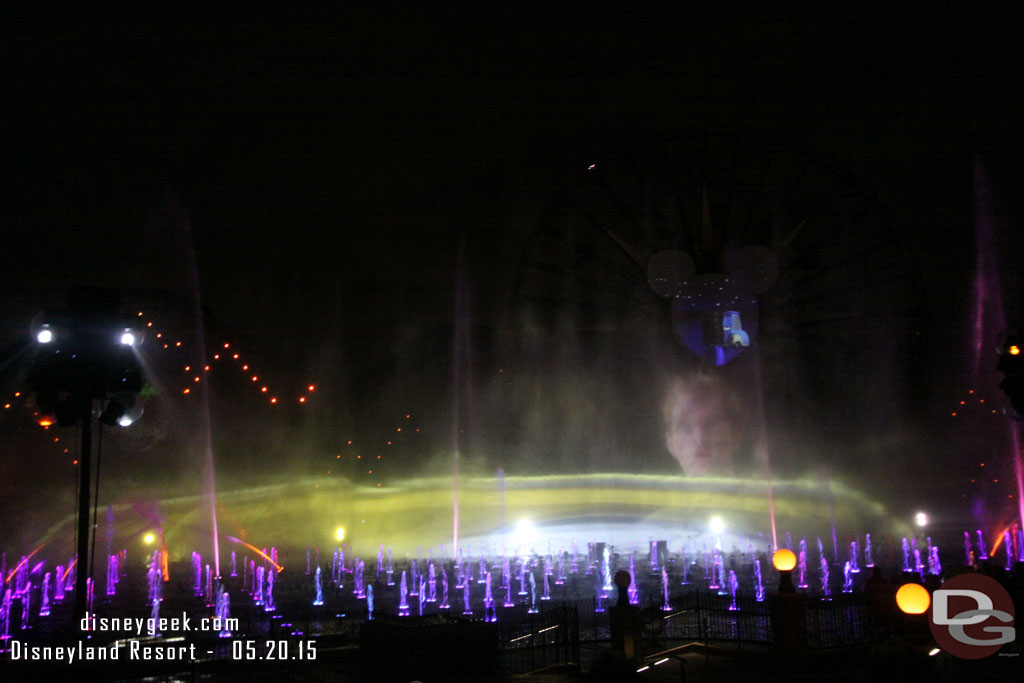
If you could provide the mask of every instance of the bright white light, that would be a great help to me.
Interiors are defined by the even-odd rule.
[[[527,519],[521,519],[517,524],[513,532],[513,540],[516,546],[521,549],[529,549],[534,544],[537,534],[537,530],[531,521]]]
[[[724,520],[718,516],[713,516],[710,521],[710,527],[711,533],[715,535],[719,535],[723,533],[726,527]]]
[[[154,543],[156,536],[151,532],[147,532],[143,537],[143,542],[148,545],[150,545]]]
[[[127,427],[133,424],[134,420],[131,416],[125,413],[117,420],[118,424],[123,427]]]
[[[126,330],[127,331],[123,332],[120,338],[120,344],[128,346],[133,346],[136,341],[135,335],[131,332]]]
[[[39,331],[37,335],[37,340],[39,343],[46,344],[52,342],[54,338],[54,334],[50,329],[44,328]]]
[[[928,523],[928,516],[923,512],[917,512],[915,516],[915,524],[920,527],[925,527]]]
[[[934,648],[928,653],[930,657],[931,656],[934,656],[940,653],[942,649],[938,648]]]

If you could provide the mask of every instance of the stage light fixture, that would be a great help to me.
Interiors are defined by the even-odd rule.
[[[143,413],[144,403],[137,393],[130,391],[121,391],[114,394],[100,416],[100,421],[109,426],[115,426],[128,427],[138,420]]]

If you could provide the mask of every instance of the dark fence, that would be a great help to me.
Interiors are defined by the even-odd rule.
[[[693,591],[678,597],[670,603],[671,610],[665,610],[662,604],[654,603],[643,610],[644,621],[643,640],[650,641],[644,650],[650,651],[653,646],[663,650],[665,646],[689,642],[713,642],[735,647],[764,646],[771,642],[770,619],[766,602],[759,602],[752,598],[737,598],[734,605],[732,598],[711,592]]]
[[[581,651],[580,607],[578,603],[564,602],[540,602],[535,613],[524,606],[501,608],[497,624],[502,652],[502,670],[511,674],[520,674],[558,667],[579,668]]]
[[[752,597],[733,598],[712,592],[694,591],[673,597],[667,611],[660,600],[638,607],[641,651],[648,654],[667,650],[689,643],[713,644],[737,649],[765,650],[773,644],[772,616],[768,601],[757,601]],[[611,641],[611,611],[598,611],[595,601],[582,601],[538,604],[539,613],[529,613],[525,607],[499,609],[498,629],[504,671],[511,673],[525,673],[555,666],[575,666]],[[806,616],[806,648],[818,650],[878,642],[886,636],[885,617],[870,613],[864,595],[839,593],[830,600],[808,595],[798,596]]]

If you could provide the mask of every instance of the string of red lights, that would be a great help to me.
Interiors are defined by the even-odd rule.
[[[968,417],[968,411],[974,408],[978,409],[978,413],[970,413],[976,418],[986,415],[998,415],[1002,417],[1001,411],[989,407],[992,403],[986,403],[986,399],[982,397],[973,389],[969,389],[965,398],[958,401],[955,408],[951,410],[950,417],[962,420]],[[983,480],[987,482],[989,478],[984,476],[986,465],[985,461],[978,461],[978,468],[979,472],[969,480],[971,485],[979,485]],[[991,484],[999,484],[1000,479],[994,476],[991,480]],[[1012,492],[1007,494],[1007,499],[1012,499],[1016,496]],[[966,498],[967,492],[961,493],[961,498]]]
[[[202,365],[192,362],[182,364],[180,377],[184,379],[179,394],[186,397],[194,395],[196,386],[204,381],[210,381],[215,371],[229,365],[244,376],[254,389],[255,395],[270,405],[279,405],[283,403],[281,392],[274,391],[271,384],[255,368],[253,362],[246,360],[249,356],[232,341],[222,341],[206,357],[213,359],[208,363]],[[189,352],[188,345],[182,338],[175,338],[161,329],[156,320],[147,320],[144,313],[140,310],[137,314],[141,328],[148,332],[140,346],[140,350],[152,353],[175,350],[194,357],[199,354]],[[370,455],[365,455],[365,461],[372,461],[375,465],[366,468],[365,473],[378,488],[382,486],[380,467],[384,464],[386,452],[372,453],[376,450],[387,449],[395,445],[393,436],[378,444],[367,444],[365,448],[359,448],[351,439],[346,442],[347,449],[356,449],[348,455],[355,462],[364,463],[364,450]],[[311,404],[318,387],[316,383],[310,382],[304,386],[304,390],[294,394],[290,401],[303,406]],[[406,412],[403,419],[392,428],[395,434],[419,434],[422,427],[411,425],[412,413]],[[15,412],[18,405],[29,407],[28,398],[22,391],[16,391],[3,405],[3,410]],[[345,454],[338,451],[333,458],[334,462],[326,471],[329,476],[337,472],[336,465],[346,461]],[[34,410],[33,417],[43,430],[48,430],[54,423]],[[61,448],[61,455],[71,455],[71,449],[64,447],[61,437],[55,436],[52,441]],[[73,458],[71,465],[78,466],[78,460]]]

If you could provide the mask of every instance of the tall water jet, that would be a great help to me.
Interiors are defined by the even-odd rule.
[[[809,586],[807,579],[807,560],[806,537],[802,537],[799,545],[798,564],[798,588],[808,588]]]
[[[983,363],[983,358],[990,358],[988,347],[994,346],[989,335],[1006,331],[1007,326],[998,261],[999,249],[996,238],[996,223],[990,179],[980,159],[976,157],[973,170],[974,210],[976,251],[976,267],[974,283],[973,338],[973,358],[972,377],[976,384],[982,377],[983,369],[990,372],[989,364]],[[1016,485],[1017,512],[1019,521],[1024,525],[1024,467],[1022,461],[1020,422],[1011,419],[1007,421],[1012,462]]]
[[[271,570],[267,572],[266,577],[264,604],[264,612],[272,612],[276,610],[274,594],[275,572]]]
[[[149,635],[154,637],[159,635],[158,626],[160,622],[159,614],[160,612],[160,600],[154,599],[151,604],[150,619],[148,623],[149,628],[148,633]]]
[[[108,562],[105,587],[107,596],[110,597],[115,595],[118,575],[118,555],[108,555]]]
[[[408,583],[406,570],[403,569],[399,583],[400,591],[399,616],[408,616],[410,608],[408,602]]]
[[[452,382],[453,478],[453,560],[457,557],[456,553],[459,537],[459,486],[462,424],[463,414],[461,408],[461,396],[463,384],[469,381],[470,326],[469,322],[470,304],[467,280],[465,269],[465,234],[460,240],[456,264],[453,319],[454,323],[452,361]]]
[[[851,562],[849,560],[845,562],[843,570],[844,580],[842,592],[847,593],[852,593],[853,589],[853,577],[852,575],[853,571]]]
[[[354,594],[357,599],[365,599],[364,576],[364,562],[357,558],[354,576]]]
[[[64,598],[66,574],[63,565],[57,565],[55,572],[54,602],[57,603],[62,602]],[[2,582],[0,582],[0,588],[2,588]]]
[[[203,594],[202,580],[201,555],[193,550],[192,557],[193,589],[193,594],[198,597]]]
[[[763,583],[760,559],[754,559],[754,566],[755,590],[755,600],[762,603],[765,599],[765,591]]]
[[[737,604],[737,593],[739,582],[734,570],[729,569],[728,582],[729,593],[731,596],[731,602],[727,610],[734,611],[740,610]]]
[[[220,638],[228,638],[232,635],[230,631],[227,627],[230,617],[230,596],[222,587],[218,587],[218,591],[216,603],[216,619],[221,628],[218,634]]]
[[[630,584],[627,591],[629,604],[634,605],[639,605],[639,596],[635,572],[635,555],[632,555],[630,561],[629,573],[630,577]]]
[[[217,521],[215,472],[213,460],[212,429],[209,386],[208,382],[200,382],[198,387],[200,403],[198,436],[200,440],[200,448],[204,457],[203,481],[209,510],[214,570],[217,577],[220,578],[218,525]],[[187,210],[180,206],[172,207],[181,213],[185,250],[189,268],[189,281],[192,291],[196,331],[197,349],[199,356],[199,368],[208,366],[204,315],[201,301],[199,273],[190,219]]]
[[[255,567],[253,592],[254,604],[257,606],[264,606],[264,580],[266,569],[262,566]]]
[[[830,578],[830,574],[829,565],[827,559],[824,555],[821,555],[820,560],[820,581],[822,597],[822,601],[831,601]]]
[[[772,475],[770,449],[768,442],[766,423],[764,412],[764,395],[761,365],[760,345],[758,344],[754,350],[754,357],[755,393],[757,409],[755,413],[757,422],[757,439],[756,452],[764,468],[766,478],[769,518],[771,530],[773,550],[778,548]]]
[[[39,614],[40,617],[49,616],[51,611],[50,608],[50,581],[51,575],[48,571],[44,576],[41,586],[41,598]]]
[[[314,585],[315,589],[315,596],[312,604],[315,606],[323,606],[322,577],[321,569],[318,565],[316,568]]]
[[[661,572],[661,581],[663,596],[663,606],[661,607],[662,611],[671,611],[672,608],[670,603],[669,586],[668,575],[665,567],[662,567]]]
[[[497,620],[495,603],[492,590],[492,577],[491,572],[487,571],[485,577],[485,594],[484,601],[485,621],[490,622],[496,622]]]
[[[0,649],[3,649],[5,642],[11,638],[10,619],[10,613],[13,602],[13,589],[9,588],[4,593],[2,602],[0,602]],[[0,583],[0,588],[2,588],[2,583]]]

